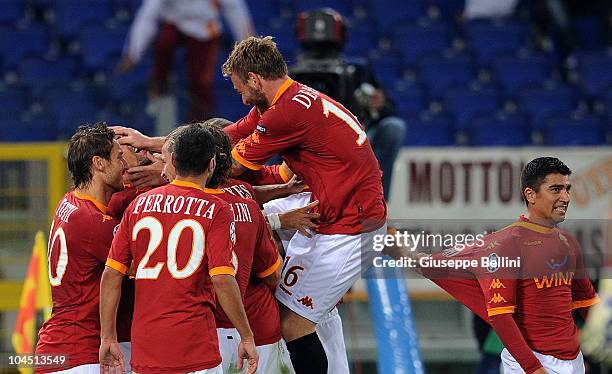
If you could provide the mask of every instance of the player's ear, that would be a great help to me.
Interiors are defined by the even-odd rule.
[[[172,160],[170,160],[174,168],[176,168],[176,162],[174,154],[174,152],[171,152],[170,155],[170,159]]]
[[[535,204],[536,196],[537,192],[530,187],[526,187],[523,192],[523,195],[528,204]]]
[[[216,167],[216,156],[217,155],[213,156],[209,163],[208,167],[208,171],[211,173],[213,173]]]
[[[104,163],[105,159],[97,155],[92,157],[92,165],[95,169],[99,170],[103,170],[104,166]]]

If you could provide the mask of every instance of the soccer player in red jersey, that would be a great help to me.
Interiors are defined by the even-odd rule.
[[[98,350],[100,342],[99,295],[100,281],[115,229],[119,222],[107,214],[107,205],[112,194],[123,189],[122,177],[125,167],[122,153],[112,131],[102,124],[83,126],[71,137],[68,148],[68,166],[76,189],[67,193],[57,205],[50,232],[49,245],[49,278],[52,288],[53,309],[51,318],[41,327],[35,354],[57,354],[68,355],[68,366],[60,368],[71,373],[93,373],[98,371]],[[58,370],[40,367],[35,370],[42,373]]]
[[[133,260],[136,268],[136,294],[134,316],[132,327],[132,367],[135,372],[150,373],[180,372],[221,373],[221,362],[214,319],[215,297],[241,335],[238,353],[238,369],[242,368],[244,359],[248,359],[248,373],[253,373],[257,367],[257,354],[251,331],[243,307],[238,286],[234,277],[236,268],[231,239],[234,235],[234,225],[230,206],[205,187],[214,169],[214,140],[209,130],[198,127],[190,127],[177,136],[170,161],[176,168],[177,176],[170,184],[144,193],[128,206],[118,230],[106,263],[107,267],[103,274],[100,295],[100,308],[102,335],[100,350],[100,363],[102,371],[110,371],[123,363],[114,331],[114,324],[121,279]]]
[[[243,296],[246,313],[252,328],[259,355],[258,373],[275,373],[290,370],[291,365],[288,354],[280,333],[280,316],[278,306],[272,291],[279,281],[281,259],[265,220],[254,197],[253,188],[248,183],[227,178],[232,164],[230,152],[231,148],[229,139],[221,129],[219,119],[213,119],[203,122],[177,128],[170,133],[162,149],[162,158],[164,162],[164,175],[170,179],[174,179],[175,171],[173,165],[167,162],[170,158],[174,140],[179,133],[189,126],[201,126],[209,129],[215,138],[216,162],[215,170],[207,185],[210,191],[214,191],[219,198],[229,203],[234,216],[236,241],[234,245],[234,251],[237,255],[239,267],[236,278]],[[239,337],[236,330],[223,311],[218,308],[215,313],[224,373],[235,367]]]
[[[583,357],[580,351],[579,331],[572,317],[572,311],[577,310],[585,317],[588,308],[598,302],[598,298],[585,271],[580,247],[576,239],[569,233],[556,226],[565,220],[570,200],[570,169],[558,159],[550,157],[541,157],[533,160],[526,165],[521,176],[521,188],[527,207],[527,215],[505,228],[484,237],[482,245],[468,248],[461,251],[450,249],[432,256],[419,255],[423,273],[485,320],[489,322],[506,347],[501,355],[504,373],[584,373]],[[479,265],[464,272],[426,267],[435,260],[452,260],[476,260]],[[504,261],[520,259],[520,265],[515,264],[504,265]],[[489,265],[485,266],[484,258]]]
[[[380,169],[364,130],[354,115],[338,102],[319,92],[289,78],[287,66],[272,37],[257,38],[251,37],[236,44],[223,66],[223,74],[230,77],[234,88],[241,95],[244,105],[254,105],[258,119],[254,132],[237,143],[232,153],[236,166],[232,175],[239,175],[249,169],[258,170],[272,155],[279,154],[293,172],[311,189],[313,197],[319,200],[320,222],[313,237],[297,235],[291,240],[283,268],[282,281],[275,293],[281,304],[281,329],[288,346],[296,373],[326,373],[328,365],[324,350],[315,331],[315,326],[338,302],[361,274],[362,249],[368,248],[372,237],[386,232],[386,206],[383,194]]]

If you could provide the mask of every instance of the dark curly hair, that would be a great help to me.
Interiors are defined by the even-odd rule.
[[[173,144],[173,153],[177,175],[184,176],[195,176],[203,174],[206,170],[210,162],[215,155],[215,139],[211,130],[202,127],[195,124],[191,124],[177,131]]]
[[[572,171],[562,161],[557,158],[551,157],[541,157],[533,160],[526,164],[521,173],[521,193],[526,204],[529,205],[524,195],[524,191],[528,187],[537,192],[547,175],[557,173],[566,176],[571,175]]]
[[[212,188],[217,188],[223,185],[227,179],[232,165],[231,148],[231,140],[222,129],[233,122],[223,118],[213,118],[198,124],[200,126],[210,130],[215,140],[216,167],[207,185]]]
[[[71,138],[69,142],[67,160],[68,166],[75,188],[81,188],[87,185],[91,182],[93,176],[92,171],[92,158],[97,155],[109,161],[114,139],[114,132],[107,127],[105,123],[97,123],[95,124],[86,124],[79,127],[77,131]]]

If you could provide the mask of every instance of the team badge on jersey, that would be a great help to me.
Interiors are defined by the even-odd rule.
[[[492,273],[493,273],[499,270],[500,266],[500,257],[495,253],[491,253],[488,257],[488,261],[487,272]]]
[[[230,234],[230,239],[233,245],[235,245],[236,241],[236,235],[235,222],[231,222],[230,227],[229,236]]]

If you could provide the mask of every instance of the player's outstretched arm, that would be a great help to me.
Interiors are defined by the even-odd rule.
[[[247,359],[248,363],[248,368],[247,373],[251,374],[256,371],[258,364],[258,356],[252,331],[249,325],[247,317],[243,306],[239,289],[234,277],[226,274],[220,274],[211,277],[213,285],[219,303],[228,317],[239,333],[241,337],[238,353],[239,359],[237,368],[242,371],[243,363],[243,359]]]
[[[125,370],[124,358],[117,341],[116,328],[116,321],[117,309],[121,295],[121,286],[123,274],[107,266],[103,272],[100,289],[100,311],[101,333],[101,343],[99,351],[100,372],[103,374],[114,374],[116,369],[119,369],[122,374]]]
[[[262,205],[271,200],[286,197],[291,195],[297,193],[303,192],[306,186],[303,182],[297,179],[297,176],[294,175],[287,183],[281,184],[276,184],[253,186],[256,195],[255,197],[258,203]]]
[[[150,137],[143,134],[139,131],[135,129],[127,127],[119,126],[113,126],[109,128],[113,130],[116,135],[120,136],[117,141],[121,144],[125,144],[130,145],[138,149],[142,149],[151,151],[156,152],[161,152],[161,149],[165,141],[165,137]]]

